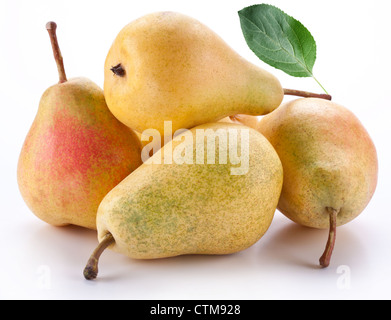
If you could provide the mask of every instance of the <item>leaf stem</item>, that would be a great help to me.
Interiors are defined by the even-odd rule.
[[[292,89],[285,89],[284,87],[284,95],[290,95],[303,97],[308,98],[319,98],[332,101],[332,96],[331,96],[328,94],[318,94],[310,92]]]
[[[327,91],[322,85],[316,78],[313,74],[312,77],[318,84],[323,90],[328,96],[329,94]]]

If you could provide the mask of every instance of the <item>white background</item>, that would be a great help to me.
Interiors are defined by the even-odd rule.
[[[0,207],[0,298],[6,299],[391,299],[391,261],[390,162],[390,121],[391,117],[390,90],[390,46],[389,1],[312,1],[269,1],[302,22],[310,30],[317,42],[318,54],[314,69],[315,76],[333,96],[335,102],[345,105],[357,115],[369,132],[377,147],[380,165],[378,188],[369,206],[356,220],[338,229],[336,246],[331,265],[328,269],[318,269],[317,262],[327,240],[327,231],[299,227],[278,212],[268,232],[257,244],[242,252],[227,256],[188,256],[150,261],[136,261],[108,250],[101,258],[99,280],[92,282],[85,281],[81,272],[87,259],[97,243],[96,232],[76,227],[55,228],[39,220],[29,211],[19,193],[16,181],[16,166],[22,144],[36,113],[40,97],[45,89],[59,81],[45,24],[51,19],[58,23],[58,36],[68,77],[85,76],[103,87],[103,66],[106,55],[117,33],[130,21],[150,12],[165,10],[182,12],[200,20],[216,32],[235,50],[252,62],[274,73],[285,87],[322,92],[314,80],[290,77],[258,60],[247,46],[242,35],[237,13],[242,7],[262,2],[248,1],[147,1],[72,1],[15,1],[0,1],[0,148],[1,152]]]

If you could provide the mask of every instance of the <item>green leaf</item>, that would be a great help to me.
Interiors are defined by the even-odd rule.
[[[316,43],[310,32],[298,21],[272,5],[262,4],[244,8],[238,12],[244,37],[250,49],[264,62],[292,76],[299,77],[313,77],[312,71],[316,58]]]

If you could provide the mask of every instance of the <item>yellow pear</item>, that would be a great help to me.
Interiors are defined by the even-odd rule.
[[[171,121],[174,133],[177,129],[190,128],[205,123],[216,121],[228,116],[240,113],[255,115],[267,114],[279,106],[283,98],[284,92],[277,77],[247,61],[235,52],[215,33],[197,20],[183,14],[172,12],[157,12],[142,17],[125,26],[118,34],[107,55],[104,73],[104,93],[108,106],[113,114],[127,126],[141,133],[147,129],[154,129],[164,136],[164,121]]]
[[[100,205],[97,216],[98,236],[100,243],[88,262],[84,274],[88,280],[97,277],[97,266],[99,257],[106,247],[136,259],[153,259],[188,254],[230,254],[248,248],[263,236],[271,224],[281,191],[283,176],[281,163],[274,149],[264,136],[255,130],[241,125],[225,123],[211,123],[195,127],[177,136],[126,178],[105,197]]]
[[[52,225],[61,226],[72,224],[96,230],[96,217],[98,206],[107,193],[141,164],[141,144],[135,133],[116,119],[109,110],[106,104],[102,89],[89,79],[80,77],[67,80],[56,34],[56,24],[51,22],[46,25],[52,41],[54,53],[58,67],[60,81],[46,90],[41,99],[37,114],[25,140],[19,158],[17,174],[18,185],[23,199],[34,214],[42,220]]]
[[[365,208],[373,196],[377,184],[378,164],[376,149],[368,133],[361,123],[351,111],[340,105],[323,99],[308,98],[294,100],[284,104],[268,115],[259,119],[241,114],[232,118],[237,121],[255,128],[265,136],[275,148],[281,160],[284,170],[284,181],[278,209],[290,219],[302,225],[315,228],[330,228],[329,240],[324,253],[320,260],[320,265],[326,268],[329,264],[336,237],[336,227],[346,224],[358,216]]]

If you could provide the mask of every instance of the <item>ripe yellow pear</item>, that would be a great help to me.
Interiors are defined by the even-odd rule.
[[[267,114],[279,106],[283,98],[284,92],[277,78],[271,74],[245,60],[235,52],[215,33],[197,20],[183,14],[172,12],[158,12],[141,17],[125,26],[119,33],[111,47],[106,58],[104,74],[104,93],[109,108],[120,121],[140,133],[147,129],[156,129],[163,137],[164,133],[164,121],[172,121],[173,131],[183,128],[190,128],[205,123],[216,121],[228,116],[240,113],[255,115]]]
[[[20,191],[26,203],[36,216],[47,223],[57,226],[72,224],[96,230],[96,217],[98,206],[107,193],[141,164],[141,143],[135,133],[116,119],[111,113],[106,105],[102,89],[86,77],[67,80],[55,32],[56,24],[52,22],[47,25],[52,40],[54,53],[59,67],[60,82],[47,89],[41,99],[36,117],[26,138],[19,157],[17,176]]]
[[[315,228],[330,228],[329,240],[324,253],[320,260],[320,264],[325,268],[329,265],[336,235],[336,227],[346,224],[358,216],[365,208],[373,196],[377,184],[378,164],[376,149],[368,133],[361,123],[353,113],[341,105],[323,99],[308,98],[294,100],[284,104],[268,115],[259,119],[244,115],[233,117],[233,119],[257,129],[267,138],[274,147],[280,157],[284,170],[284,181],[278,209],[290,219],[302,225]]]
[[[153,259],[188,254],[230,254],[247,248],[259,240],[266,232],[272,221],[281,191],[283,176],[281,163],[274,149],[264,136],[255,130],[241,125],[225,123],[212,123],[196,127],[177,136],[114,188],[104,199],[100,205],[97,218],[99,245],[89,261],[85,270],[85,278],[90,279],[96,278],[98,259],[103,250],[107,247],[135,259]]]

